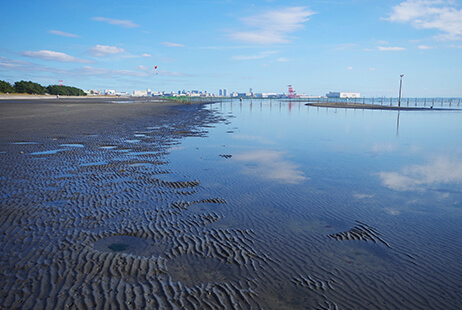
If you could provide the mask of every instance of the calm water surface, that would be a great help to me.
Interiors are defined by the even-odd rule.
[[[224,216],[213,227],[252,230],[255,234],[254,250],[271,258],[265,270],[256,272],[262,305],[270,308],[375,309],[459,309],[462,304],[462,268],[460,262],[462,247],[462,111],[387,111],[332,109],[308,107],[300,103],[252,100],[217,103],[206,107],[225,117],[226,121],[208,128],[207,137],[188,137],[171,149],[168,167],[173,171],[181,171],[185,178],[199,179],[208,197],[215,196],[227,200],[224,206],[197,206],[191,213],[215,208]],[[192,262],[191,270],[208,269],[200,262]],[[225,277],[233,277],[237,272],[228,270]]]

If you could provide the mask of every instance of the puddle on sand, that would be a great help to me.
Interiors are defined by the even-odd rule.
[[[61,151],[66,151],[63,149],[58,149],[54,150],[44,151],[36,152],[32,152],[31,155],[50,155],[55,154]]]
[[[116,146],[108,145],[106,146],[101,146],[98,148],[103,149],[114,149],[118,147]]]
[[[168,261],[167,266],[168,272],[175,282],[180,282],[184,285],[190,287],[201,284],[212,283],[237,282],[244,277],[240,274],[245,270],[238,267],[238,265],[220,262],[220,260],[213,258],[208,258],[191,255],[182,255]]]
[[[83,148],[84,146],[83,144],[73,143],[74,144],[70,143],[72,144],[62,144],[59,146],[64,147],[72,147]]]
[[[117,235],[115,236],[110,236],[104,239],[99,240],[94,244],[94,248],[99,251],[104,252],[113,252],[129,254],[148,257],[155,256],[159,256],[165,253],[168,248],[167,244],[160,243],[156,243],[153,241],[131,236],[123,235]]]
[[[39,143],[35,142],[29,142],[23,141],[25,142],[14,142],[11,144],[18,145],[34,145]]]
[[[160,153],[156,151],[145,151],[143,152],[129,152],[126,154],[132,156],[136,156],[153,155],[157,155]]]
[[[138,143],[142,140],[136,139],[126,139],[124,140],[123,141],[123,142],[130,143]]]
[[[124,104],[131,103],[135,103],[135,101],[131,100],[124,100],[126,101],[120,100],[122,101],[108,101],[108,103],[115,104]]]

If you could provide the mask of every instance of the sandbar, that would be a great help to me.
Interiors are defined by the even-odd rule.
[[[447,109],[436,108],[430,107],[414,107],[402,106],[400,107],[396,106],[369,104],[354,103],[332,102],[316,102],[314,103],[305,103],[306,106],[322,107],[331,108],[336,108],[359,109],[363,109],[386,110],[397,110],[416,111],[429,110],[427,111],[434,110],[449,110]]]

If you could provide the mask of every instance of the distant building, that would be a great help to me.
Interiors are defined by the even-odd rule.
[[[255,93],[254,96],[258,98],[276,98],[281,96],[276,93]]]
[[[101,95],[101,91],[99,90],[88,90],[84,92],[88,95]]]
[[[146,96],[148,95],[148,91],[146,90],[147,91],[138,90],[134,90],[133,92],[133,96]]]
[[[128,96],[131,95],[127,92],[117,92],[116,95],[119,96]]]
[[[219,96],[222,97],[226,97],[228,96],[228,92],[227,89],[219,89]]]
[[[111,90],[108,89],[104,90],[104,95],[115,95],[116,93],[116,91],[115,90]]]
[[[352,92],[330,92],[325,96],[328,98],[360,98],[360,93]]]
[[[253,93],[237,93],[237,97],[252,97]]]

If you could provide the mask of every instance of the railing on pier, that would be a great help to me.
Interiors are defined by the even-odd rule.
[[[401,102],[399,102],[399,98],[395,98],[377,97],[368,98],[362,97],[364,98],[310,98],[306,99],[300,98],[294,100],[303,100],[308,103],[317,103],[360,104],[370,104],[382,106],[405,107],[430,107],[453,108],[462,108],[461,104],[462,98],[401,98]]]

